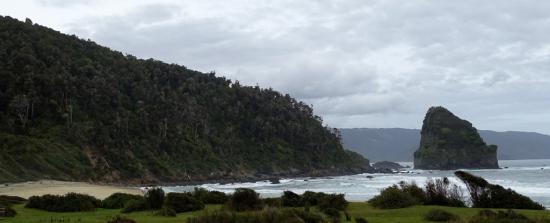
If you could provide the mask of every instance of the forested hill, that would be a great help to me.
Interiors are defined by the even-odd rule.
[[[241,85],[214,74],[197,72],[176,64],[168,64],[151,59],[143,60],[111,50],[105,47],[34,24],[29,20],[23,22],[7,17],[0,17],[0,181],[6,182],[41,179],[82,180],[141,183],[158,182],[182,182],[212,180],[248,180],[279,176],[320,175],[357,173],[370,170],[369,161],[358,154],[342,149],[338,132],[323,126],[320,118],[314,115],[311,108],[303,103],[273,90]]]

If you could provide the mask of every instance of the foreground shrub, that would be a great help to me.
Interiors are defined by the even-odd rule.
[[[281,196],[282,206],[289,207],[300,207],[304,205],[304,203],[301,196],[291,191],[284,191],[282,197]]]
[[[307,191],[301,196],[305,206],[306,203],[312,206],[316,206],[321,198],[327,195],[328,194],[321,192],[317,192]]]
[[[454,174],[466,184],[474,208],[496,208],[519,209],[527,209],[544,210],[544,206],[530,199],[530,198],[520,194],[510,189],[506,189],[499,185],[490,184],[486,180],[482,178],[463,171],[458,171]]]
[[[398,183],[398,188],[402,191],[410,195],[414,198],[420,203],[424,203],[424,202],[426,198],[426,192],[421,188],[414,182],[408,183],[404,181],[402,181]]]
[[[17,215],[17,212],[15,210],[8,206],[0,206],[0,217],[13,217]]]
[[[335,217],[336,219],[340,218],[340,211],[338,209],[332,208],[327,208],[322,210],[324,214],[325,214],[330,217],[334,219]]]
[[[324,194],[326,195],[320,197],[318,201],[317,205],[321,211],[331,208],[341,211],[345,210],[347,208],[348,204],[347,200],[345,198],[344,194]]]
[[[159,216],[171,217],[175,217],[177,216],[177,212],[171,208],[167,207],[164,207],[157,211],[156,211],[154,215]]]
[[[130,200],[128,202],[127,201],[121,211],[123,213],[128,213],[138,211],[142,211],[150,209],[147,202],[144,198],[140,199]]]
[[[102,201],[102,208],[111,209],[118,209],[123,208],[126,203],[131,200],[140,200],[144,199],[144,197],[140,195],[129,194],[123,193],[114,193]]]
[[[301,210],[293,209],[275,209],[269,208],[261,211],[244,213],[226,212],[219,212],[206,213],[200,216],[189,218],[186,223],[260,223],[264,222],[275,223],[326,223],[322,216],[318,214],[306,212]]]
[[[237,188],[228,201],[225,206],[229,210],[236,211],[238,212],[243,211],[258,210],[262,208],[262,203],[259,197],[259,194],[254,191],[254,190],[246,188]]]
[[[107,221],[107,223],[135,223],[137,222],[133,220],[125,217],[117,216]]]
[[[414,197],[408,193],[400,189],[397,185],[394,185],[389,187],[382,190],[380,194],[372,198],[368,202],[375,207],[383,209],[392,209],[409,207],[415,205],[422,203]]]
[[[164,192],[162,189],[163,188],[155,187],[148,190],[145,195],[145,198],[148,208],[156,210],[161,208],[164,202],[165,193]]]
[[[444,176],[444,178],[435,180],[431,179],[428,180],[425,187],[425,194],[424,205],[438,205],[443,206],[462,207],[466,206],[463,200],[463,194],[459,187],[455,184],[451,184],[448,178]]]
[[[279,208],[277,207],[282,207],[282,203],[281,198],[263,198],[262,201],[263,205],[267,207],[274,207]]]
[[[10,206],[16,204],[21,204],[28,200],[23,198],[22,197],[6,195],[0,195],[0,207],[5,207]]]
[[[164,203],[165,207],[173,210],[177,213],[193,211],[200,210],[204,209],[205,205],[200,201],[194,197],[187,193],[168,193],[166,196]]]
[[[525,216],[521,214],[517,213],[512,210],[504,211],[498,211],[496,214],[494,211],[488,210],[480,210],[477,215],[472,218],[469,222],[472,223],[533,223],[538,222],[529,219]],[[542,222],[548,222],[546,221],[539,221]]]
[[[368,223],[368,221],[364,218],[360,217],[356,217],[355,220],[356,223]]]
[[[90,211],[94,210],[96,207],[100,207],[101,201],[94,197],[88,195],[73,193],[69,193],[62,196],[56,195],[52,195],[34,196],[30,197],[25,207],[39,209],[48,211],[59,212],[69,212]]]
[[[451,213],[444,210],[438,209],[432,209],[425,214],[424,219],[428,221],[444,222],[449,221],[456,220],[460,218],[456,215]]]
[[[194,197],[200,201],[205,204],[222,204],[226,203],[229,198],[229,196],[222,192],[218,191],[209,191],[203,188],[195,188],[193,193],[192,194]]]

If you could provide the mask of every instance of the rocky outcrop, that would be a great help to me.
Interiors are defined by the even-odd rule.
[[[387,161],[381,161],[373,164],[372,165],[373,169],[374,167],[377,172],[390,172],[397,171],[401,169],[406,168],[398,163]]]
[[[497,146],[493,145],[487,145],[470,122],[461,119],[443,107],[431,107],[428,111],[423,122],[421,134],[421,140],[419,149],[414,154],[414,169],[437,169],[441,170],[462,169],[489,169],[498,168],[497,151]]]

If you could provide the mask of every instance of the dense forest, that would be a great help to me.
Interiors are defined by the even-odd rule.
[[[320,117],[314,115],[311,107],[279,92],[254,86],[245,86],[214,74],[197,72],[180,65],[164,63],[153,59],[144,60],[100,46],[90,40],[86,41],[33,23],[29,18],[24,22],[8,17],[0,17],[0,182],[7,182],[40,179],[87,180],[106,182],[128,182],[135,183],[257,179],[278,176],[323,175],[364,172],[370,170],[367,159],[342,148],[338,131],[324,126]]]

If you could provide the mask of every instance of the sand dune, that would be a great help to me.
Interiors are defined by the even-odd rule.
[[[102,199],[116,192],[120,192],[134,194],[141,194],[143,193],[139,188],[127,187],[97,185],[84,182],[71,182],[47,180],[43,180],[39,181],[36,181],[20,183],[6,184],[0,184],[0,195],[13,195],[27,198],[34,195],[55,194],[60,195],[72,192],[87,194]]]

